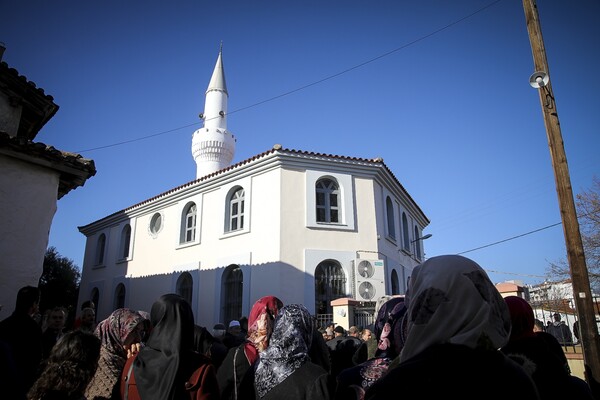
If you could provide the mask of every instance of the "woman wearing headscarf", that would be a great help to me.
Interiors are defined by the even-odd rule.
[[[128,361],[124,368],[121,383],[121,395],[123,399],[163,400],[194,399],[219,399],[218,387],[214,368],[209,359],[203,355],[193,351],[194,319],[193,313],[189,303],[177,294],[167,294],[162,296],[153,304],[150,314],[153,328],[146,344],[134,358]]]
[[[554,336],[545,332],[533,332],[535,320],[533,310],[527,301],[517,296],[508,296],[504,298],[508,307],[511,319],[512,329],[508,343],[500,349],[511,358],[519,363],[532,378],[537,387],[541,399],[563,399],[567,398],[588,399],[594,399],[591,390],[585,381],[575,376],[570,375],[568,363],[561,346]]]
[[[309,350],[314,337],[315,323],[314,319],[303,305],[297,304],[290,304],[282,308],[275,320],[274,329],[267,349],[260,354],[258,362],[256,366],[254,380],[256,397],[261,400],[283,399],[290,400],[327,400],[331,398],[332,388],[329,373],[322,367],[312,362],[309,355]]]
[[[377,381],[366,391],[365,399],[387,399],[391,392],[401,390],[403,396],[425,398],[498,399],[538,399],[538,393],[532,380],[520,366],[498,350],[507,343],[511,328],[510,316],[505,302],[482,268],[472,260],[458,255],[446,255],[430,258],[413,270],[406,299],[408,309],[406,315],[407,331],[404,345],[399,356],[399,365],[389,367],[387,374]]]
[[[101,339],[100,357],[98,363],[98,367],[84,394],[88,400],[119,399],[119,382],[123,368],[129,355],[133,354],[131,348],[140,342],[143,326],[143,317],[135,311],[125,308],[114,310],[105,320],[100,322],[96,328],[95,335]]]
[[[27,400],[84,400],[84,393],[97,368],[101,344],[100,339],[92,333],[80,329],[66,333],[52,348],[49,358],[45,361],[42,373],[28,393]],[[3,397],[9,399],[14,399],[3,387]]]
[[[256,362],[260,353],[268,347],[274,324],[275,318],[283,306],[282,301],[274,296],[264,296],[257,300],[252,307],[248,320],[248,334],[244,343],[230,350],[218,369],[217,375],[222,399],[240,399],[253,392],[253,385],[252,376],[246,374]]]
[[[342,371],[338,375],[334,399],[344,400],[353,399],[364,400],[365,390],[384,375],[393,359],[399,355],[403,345],[403,318],[406,312],[404,297],[392,297],[381,306],[375,319],[373,328],[377,343],[377,348],[373,357],[362,363]]]
[[[195,325],[194,330],[194,343],[193,347],[194,351],[204,355],[209,358],[217,371],[225,358],[229,349],[218,339],[213,336],[205,327],[199,325]]]
[[[141,342],[144,346],[146,342],[152,329],[152,327],[150,313],[146,311],[142,310],[141,310],[136,311],[143,317],[143,322],[144,328]]]

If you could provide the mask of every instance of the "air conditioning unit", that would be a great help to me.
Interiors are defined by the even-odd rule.
[[[385,294],[385,275],[384,260],[355,259],[354,262],[354,296],[356,300],[363,301],[375,301]]]

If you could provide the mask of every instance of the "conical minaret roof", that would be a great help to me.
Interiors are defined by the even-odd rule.
[[[222,59],[222,43],[221,45],[216,64],[210,81],[206,93],[207,93],[213,90],[221,91],[228,94],[227,90],[225,77]]]
[[[204,126],[194,132],[192,140],[192,154],[197,166],[196,177],[200,178],[229,166],[233,158],[235,150],[235,138],[227,128],[227,106],[228,96],[222,59],[222,44],[218,56],[205,96],[205,110],[199,115],[204,121]]]

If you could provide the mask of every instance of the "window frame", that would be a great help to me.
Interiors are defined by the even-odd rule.
[[[226,212],[224,232],[227,233],[236,233],[244,230],[245,226],[245,211],[246,193],[244,187],[237,185],[236,184],[228,193],[226,204]]]
[[[120,243],[119,246],[119,257],[117,261],[122,261],[131,259],[131,249],[133,230],[131,224],[127,223],[121,229]]]
[[[396,241],[395,218],[395,211],[394,202],[390,195],[387,195],[385,201],[386,223],[386,237],[394,242]]]
[[[127,289],[124,283],[122,282],[121,282],[116,285],[114,290],[113,307],[113,311],[120,308],[124,308],[126,304],[126,299]]]
[[[333,309],[331,305],[331,301],[348,296],[346,295],[346,287],[348,279],[340,262],[332,259],[327,259],[318,263],[314,270],[315,310],[315,315],[320,314],[333,314]]]
[[[403,210],[402,215],[402,234],[403,232],[402,241],[402,249],[405,251],[410,252],[410,238],[408,222],[408,218],[405,212]]]
[[[319,224],[340,224],[340,191],[339,184],[333,179],[329,177],[323,177],[318,179],[315,185],[315,206],[316,222]],[[319,210],[324,212],[321,220]],[[320,204],[320,199],[322,197],[322,204]],[[331,204],[335,202],[335,205]]]
[[[193,301],[194,281],[192,275],[188,272],[184,270],[179,276],[176,282],[176,293],[186,300],[191,306]]]
[[[310,170],[305,170],[305,197],[306,227],[316,229],[339,230],[350,231],[355,230],[355,202],[354,183],[353,176],[349,174],[333,173],[328,171]],[[317,182],[323,179],[329,179],[334,181],[338,186],[338,223],[333,223],[321,222],[317,221]]]
[[[101,267],[105,266],[106,252],[107,236],[103,231],[98,237],[96,241],[96,250],[94,256],[94,267]]]
[[[242,315],[243,298],[244,290],[243,286],[244,280],[244,274],[240,265],[236,264],[230,264],[223,272],[221,279],[221,321],[228,323],[234,319],[239,319]]]
[[[190,202],[182,209],[181,218],[180,245],[186,245],[196,243],[198,242],[198,234],[197,230],[198,226],[198,205],[194,202]]]

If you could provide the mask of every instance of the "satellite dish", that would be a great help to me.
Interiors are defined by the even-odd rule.
[[[543,87],[547,85],[549,81],[549,77],[548,76],[545,72],[541,71],[535,71],[531,76],[529,80],[530,85],[534,88],[539,89],[537,88]]]

